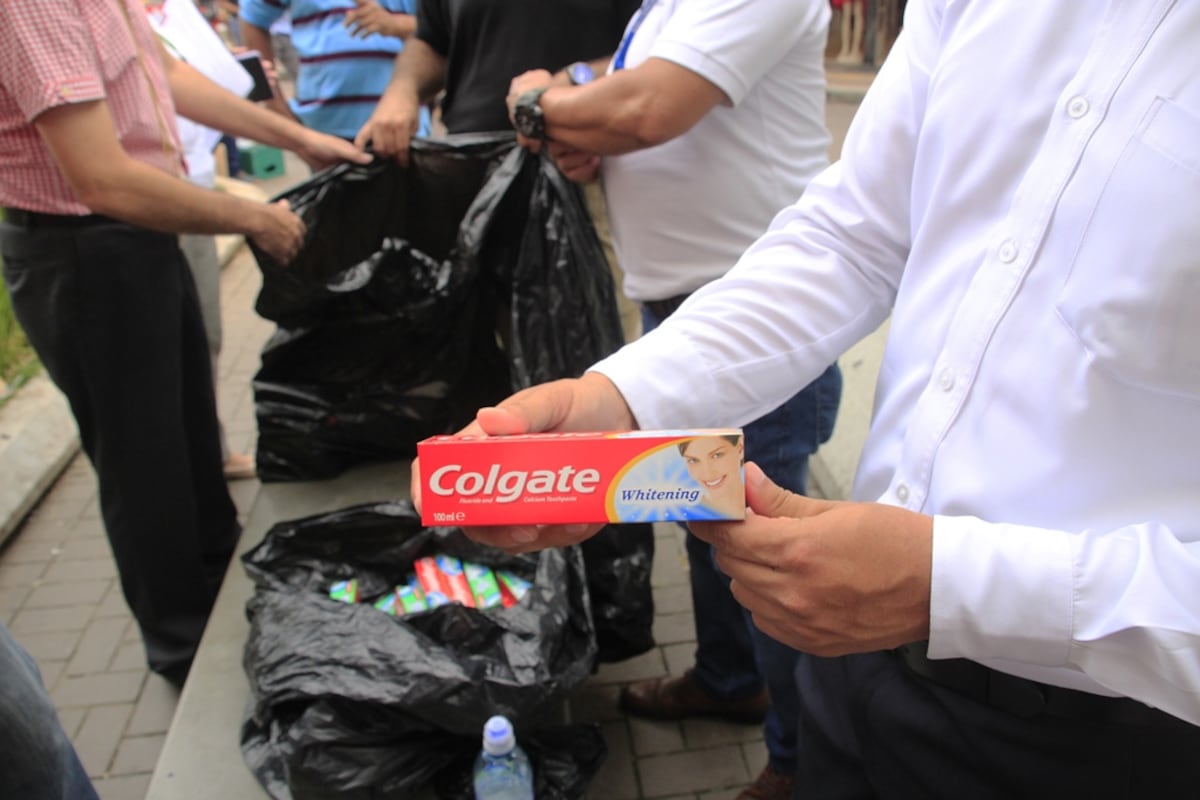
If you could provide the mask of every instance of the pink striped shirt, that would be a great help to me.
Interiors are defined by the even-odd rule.
[[[1,0],[0,5],[0,205],[56,214],[87,214],[91,211],[75,198],[33,123],[42,113],[65,104],[106,100],[123,148],[132,157],[176,175],[182,173],[179,138],[175,125],[175,110],[154,35],[140,0]]]

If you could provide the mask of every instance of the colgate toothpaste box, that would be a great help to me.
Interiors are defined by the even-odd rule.
[[[745,518],[744,441],[741,429],[691,429],[603,433],[560,433],[467,438],[435,436],[418,443],[422,488],[422,522],[426,525],[469,525],[557,524],[713,520],[739,520]]]

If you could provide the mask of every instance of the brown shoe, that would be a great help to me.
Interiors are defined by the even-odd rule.
[[[765,717],[769,702],[766,689],[748,698],[732,700],[710,696],[694,679],[692,671],[688,670],[683,676],[651,679],[637,682],[622,688],[620,695],[620,707],[632,715],[650,718],[670,720],[701,716],[716,717],[730,721],[746,723],[761,723]]]
[[[736,800],[791,800],[793,793],[795,782],[794,774],[786,774],[777,771],[768,763],[753,783],[736,796]]]

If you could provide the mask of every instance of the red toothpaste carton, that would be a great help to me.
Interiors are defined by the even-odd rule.
[[[506,608],[518,604],[532,586],[529,582],[509,572],[498,569],[495,573],[501,597],[501,605]]]
[[[745,519],[744,442],[741,429],[692,429],[609,433],[565,433],[466,438],[439,435],[418,443],[422,486],[422,522],[426,525],[482,525],[603,523]]]
[[[444,554],[417,559],[414,563],[414,570],[430,608],[450,602],[456,602],[469,607],[475,607],[475,600],[459,559]]]
[[[451,592],[448,581],[439,569],[433,557],[425,557],[415,560],[413,566],[418,584],[423,592],[427,607],[431,609],[451,602]]]
[[[449,590],[451,600],[470,607],[475,607],[476,603],[468,578],[464,572],[462,562],[457,558],[445,555],[435,555],[435,561],[437,568],[443,575]]]

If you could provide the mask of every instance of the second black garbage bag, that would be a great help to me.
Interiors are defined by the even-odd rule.
[[[461,428],[479,408],[533,383],[576,375],[623,343],[610,271],[578,190],[548,160],[517,147],[511,132],[414,141],[408,167],[382,158],[367,166],[343,165],[320,173],[282,195],[310,228],[297,260],[285,266],[254,250],[264,277],[256,311],[279,326],[262,353],[262,366],[254,381],[259,433],[257,456],[260,479],[269,481],[329,478],[358,463],[411,457],[420,438]]]

